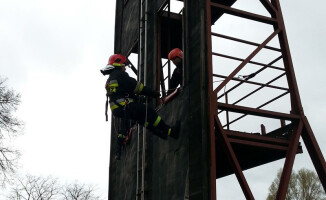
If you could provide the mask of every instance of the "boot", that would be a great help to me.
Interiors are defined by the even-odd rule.
[[[175,125],[171,128],[169,129],[168,134],[169,136],[175,139],[178,139],[179,135],[180,126],[181,122],[178,120]]]

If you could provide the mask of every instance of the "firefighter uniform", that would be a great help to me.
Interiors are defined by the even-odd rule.
[[[110,75],[106,83],[105,87],[107,91],[107,95],[110,99],[110,108],[114,116],[120,118],[124,118],[134,120],[140,124],[146,127],[161,137],[164,138],[171,134],[171,128],[167,126],[160,116],[158,116],[154,109],[150,107],[147,108],[147,117],[146,114],[146,105],[136,102],[135,98],[137,94],[152,97],[159,97],[159,93],[146,86],[132,78],[125,72],[119,67],[115,67],[110,73]],[[147,118],[147,121],[144,120]],[[157,128],[159,131],[158,133]]]
[[[178,86],[180,83],[180,85],[182,84],[183,74],[182,70],[183,66],[182,62],[183,58],[183,52],[178,48],[174,48],[174,49],[170,51],[168,55],[168,59],[172,61],[176,66],[176,68],[173,72],[172,76],[169,82],[169,89],[167,93],[168,95],[172,93]]]
[[[173,72],[172,76],[169,83],[169,89],[167,93],[168,95],[172,93],[178,86],[182,84],[183,73],[182,68],[183,65],[181,61],[179,64],[178,62],[178,64]]]

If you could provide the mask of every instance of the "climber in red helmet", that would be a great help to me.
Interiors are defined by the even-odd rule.
[[[183,74],[183,52],[178,48],[174,48],[176,49],[171,50],[169,54],[168,55],[168,59],[172,61],[176,67],[173,73],[169,83],[169,89],[167,93],[168,95],[172,93],[178,86],[182,84]]]
[[[163,120],[156,112],[154,109],[148,106],[146,114],[146,107],[143,103],[139,103],[135,100],[137,95],[142,95],[154,98],[158,98],[160,95],[160,93],[151,89],[150,87],[146,86],[132,78],[125,72],[125,66],[127,61],[126,57],[120,54],[113,54],[109,59],[107,66],[100,71],[104,75],[109,75],[105,87],[107,91],[107,95],[109,98],[110,108],[114,116],[120,118],[125,118],[129,120],[135,120],[140,124],[144,126],[160,137],[165,139],[168,136],[170,136],[177,139],[178,135],[176,128],[172,128],[165,124]]]

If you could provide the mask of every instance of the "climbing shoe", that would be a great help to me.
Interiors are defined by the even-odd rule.
[[[176,121],[178,122],[173,127],[169,129],[168,134],[169,136],[175,139],[178,139],[179,135],[180,125],[180,121]]]

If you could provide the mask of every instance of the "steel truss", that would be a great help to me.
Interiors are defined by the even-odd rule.
[[[229,130],[230,125],[249,115],[267,118],[279,119],[283,127],[267,134],[262,124],[262,133],[259,137],[272,138],[278,136],[284,132],[288,133],[287,143],[282,147],[277,147],[286,151],[286,156],[277,194],[277,199],[281,200],[285,199],[290,177],[296,154],[299,150],[299,139],[302,137],[325,191],[326,189],[326,163],[313,132],[307,119],[304,114],[296,81],[283,18],[279,0],[259,0],[271,16],[269,17],[264,16],[233,8],[216,1],[206,0],[206,12],[207,54],[209,79],[210,97],[210,125],[211,165],[211,199],[215,199],[216,195],[216,147],[221,145],[238,180],[246,199],[255,199],[244,175],[238,159],[231,144],[235,142],[248,145],[259,145],[253,141],[239,140],[232,138],[232,131]],[[217,33],[211,32],[211,26],[212,12],[216,12],[215,11],[255,21],[273,26],[273,32],[261,43],[257,43]],[[256,47],[248,57],[244,59],[232,56],[214,52],[212,50],[212,37],[218,37]],[[282,74],[265,83],[250,81],[250,77],[240,79],[235,76],[248,64],[253,64],[262,67],[253,74],[256,75],[268,68],[282,71]],[[282,94],[271,99],[258,107],[253,108],[237,104],[265,87],[275,90],[282,90]],[[212,56],[222,57],[242,62],[227,76],[225,76],[213,73]],[[291,105],[289,113],[277,112],[262,108],[271,103],[286,95],[289,95]],[[260,87],[249,93],[233,103],[228,103],[228,95],[240,86],[246,84],[252,84]],[[268,49],[273,51],[280,52],[281,55],[267,64],[251,60],[263,49]],[[272,83],[285,76],[288,84],[288,88],[271,85]],[[267,45],[274,37],[279,39],[280,48],[271,47]],[[213,88],[213,76],[224,79],[216,88]],[[237,84],[231,88],[223,92],[223,88],[231,81],[237,81]],[[230,112],[243,114],[230,122],[229,115]],[[225,112],[227,120],[226,124],[222,125],[219,115]],[[284,68],[273,65],[281,59],[283,60]],[[265,148],[277,148],[272,144],[259,144]],[[285,125],[284,120],[291,122],[289,125]],[[225,103],[221,102],[222,97],[225,97]],[[218,92],[223,94],[218,96]]]

